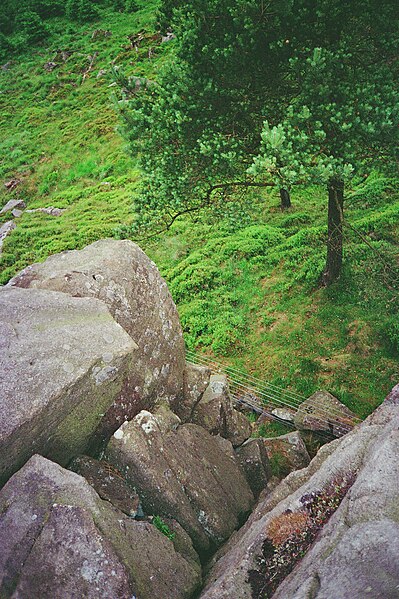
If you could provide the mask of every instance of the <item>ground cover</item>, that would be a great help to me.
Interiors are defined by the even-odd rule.
[[[140,240],[132,235],[133,197],[138,194],[139,172],[118,130],[118,116],[114,105],[120,100],[113,67],[121,67],[127,75],[156,79],[158,69],[173,56],[173,42],[162,43],[154,38],[156,2],[141,3],[141,11],[128,15],[104,7],[97,22],[77,26],[60,17],[49,21],[51,35],[47,43],[11,59],[11,64],[0,71],[0,182],[20,181],[11,192],[1,185],[0,204],[20,196],[30,208],[55,206],[66,210],[59,218],[39,213],[25,213],[5,243],[0,262],[0,283],[4,283],[21,268],[62,250],[80,248],[102,237],[133,237],[156,262],[167,281],[179,309],[188,348],[220,356],[234,366],[306,397],[319,388],[327,389],[363,418],[382,400],[399,375],[398,279],[399,201],[396,182],[374,175],[366,182],[356,182],[346,198],[345,265],[340,281],[329,289],[319,288],[319,277],[325,262],[326,216],[327,193],[318,187],[298,188],[292,195],[292,209],[281,213],[277,194],[251,193],[242,201],[236,197],[201,214],[179,219],[170,230],[153,238],[149,230]],[[44,68],[51,61],[58,65],[51,70]],[[0,224],[10,217],[3,214]],[[141,36],[137,49],[134,40]]]

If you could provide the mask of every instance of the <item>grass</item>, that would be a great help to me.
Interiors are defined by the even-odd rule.
[[[398,283],[399,203],[396,182],[375,175],[352,189],[346,199],[346,217],[364,238],[346,229],[344,272],[339,282],[330,289],[321,289],[317,283],[325,261],[326,219],[326,192],[315,186],[293,192],[293,208],[282,214],[277,195],[255,193],[248,195],[238,214],[234,202],[195,218],[178,220],[169,232],[152,241],[140,240],[140,245],[158,265],[178,306],[188,348],[222,357],[233,366],[306,397],[321,387],[330,391],[363,418],[378,405],[399,377],[398,356],[399,340],[397,287]],[[80,248],[100,238],[125,236],[133,220],[133,195],[138,193],[139,174],[135,160],[126,153],[126,143],[119,134],[111,67],[120,65],[128,74],[156,79],[157,71],[173,52],[173,43],[155,44],[152,39],[156,1],[152,0],[131,16],[102,8],[99,22],[77,26],[59,18],[50,21],[51,35],[46,44],[13,58],[8,69],[0,70],[0,181],[21,180],[12,193],[0,184],[0,204],[19,196],[32,208],[52,206],[66,209],[58,218],[39,213],[24,213],[5,242],[0,260],[0,285],[26,266],[62,250]],[[142,30],[149,32],[136,52],[126,37]],[[111,37],[91,37],[95,28],[112,31]],[[50,60],[58,64],[50,73],[43,66]],[[69,51],[64,61],[59,50]],[[95,54],[92,70],[87,71]],[[10,217],[2,215],[0,224]]]

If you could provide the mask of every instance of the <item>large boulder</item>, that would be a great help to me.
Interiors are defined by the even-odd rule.
[[[0,483],[4,481],[35,453],[39,452],[64,465],[75,455],[85,452],[92,443],[94,432],[101,422],[104,414],[114,402],[125,403],[132,401],[136,382],[131,374],[137,360],[137,346],[128,334],[115,322],[104,303],[95,299],[77,299],[62,293],[40,290],[3,287],[0,291],[0,408],[1,412],[0,431]]]
[[[235,448],[245,442],[251,435],[251,426],[246,416],[234,408],[232,400],[230,396],[227,378],[222,374],[211,375],[209,384],[194,408],[192,415],[192,422],[201,426],[214,435],[220,434],[223,437],[231,441]]]
[[[334,437],[338,437],[350,431],[359,421],[355,414],[351,411],[331,394],[325,391],[317,391],[300,405],[294,417],[294,423],[296,428],[327,433]]]
[[[310,462],[310,457],[303,439],[298,431],[293,432],[275,437],[263,438],[262,442],[273,468],[273,473],[280,478],[283,478],[293,471],[306,467]]]
[[[68,597],[82,597],[93,599],[100,597],[130,599],[134,596],[144,599],[163,597],[170,599],[189,599],[198,587],[201,577],[198,559],[185,545],[190,543],[187,537],[182,541],[183,530],[179,532],[181,546],[184,547],[184,555],[177,550],[172,541],[147,522],[138,522],[126,516],[106,501],[102,501],[91,486],[80,476],[40,456],[34,456],[19,472],[12,477],[0,493],[0,537],[1,541],[0,562],[0,596],[5,599],[13,597],[24,599],[64,599]]]
[[[165,412],[153,414],[143,411],[130,422],[124,423],[111,439],[106,451],[106,459],[117,467],[138,491],[146,513],[175,518],[188,533],[198,551],[204,553],[225,541],[252,507],[253,496],[233,453],[231,444],[224,440],[230,447],[230,452],[221,446],[218,437],[213,437],[201,427],[191,424],[179,425],[179,419],[167,417]]]
[[[292,473],[270,494],[263,498],[247,522],[225,546],[223,556],[213,563],[201,599],[226,599],[232,597],[258,599],[266,595],[278,599],[327,599],[331,597],[335,599],[393,598],[398,596],[399,580],[399,563],[397,559],[399,548],[399,460],[399,386],[397,386],[378,410],[361,425],[343,437],[323,446],[307,468]]]
[[[135,392],[141,404],[149,409],[158,399],[177,404],[183,395],[183,378],[185,366],[185,354],[183,337],[177,311],[166,284],[156,267],[138,246],[131,241],[106,239],[94,243],[81,250],[68,251],[49,257],[45,262],[28,267],[10,281],[8,285],[26,288],[46,289],[65,293],[75,297],[98,298],[106,304],[114,318],[134,340],[139,347],[134,372],[136,381]],[[117,418],[113,415],[110,419],[109,430],[118,428],[116,424]]]

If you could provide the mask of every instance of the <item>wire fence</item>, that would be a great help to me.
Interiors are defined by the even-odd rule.
[[[361,419],[356,417],[350,418],[346,417],[338,407],[324,408],[318,404],[315,399],[305,397],[292,391],[282,388],[253,376],[243,371],[204,355],[187,350],[186,356],[189,363],[208,367],[213,374],[222,373],[226,376],[229,386],[230,394],[238,407],[245,407],[258,414],[264,414],[274,420],[282,422],[288,426],[296,428],[293,418],[303,402],[307,399],[307,407],[328,434],[338,437],[350,431],[354,425],[360,423]],[[287,412],[284,418],[276,409],[281,409]]]

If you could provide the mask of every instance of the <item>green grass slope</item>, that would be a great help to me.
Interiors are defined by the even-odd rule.
[[[327,389],[363,417],[369,413],[398,379],[399,319],[398,287],[399,199],[395,183],[376,174],[354,188],[346,197],[346,216],[351,228],[345,228],[345,266],[340,282],[329,289],[319,289],[318,281],[325,259],[326,223],[326,194],[319,188],[298,189],[293,195],[293,208],[282,214],[276,195],[249,194],[238,210],[234,202],[176,222],[170,231],[152,240],[137,240],[157,264],[165,277],[179,309],[188,347],[221,357],[238,368],[305,396],[320,388]],[[174,45],[153,40],[155,1],[144,4],[138,13],[128,14],[102,8],[98,22],[78,26],[58,17],[48,22],[52,34],[46,44],[11,59],[11,63],[0,71],[0,182],[17,179],[21,182],[11,191],[0,185],[0,204],[17,197],[25,200],[29,208],[53,206],[66,209],[59,218],[40,213],[25,213],[16,221],[17,227],[5,241],[0,262],[0,284],[27,265],[62,250],[80,248],[101,237],[128,237],[133,220],[132,199],[138,188],[139,174],[134,159],[126,153],[125,143],[119,134],[111,67],[122,66],[127,74],[154,78],[165,60],[171,60]],[[127,38],[144,31],[137,50]],[[50,72],[43,67],[51,60],[57,66]],[[99,29],[112,32],[110,36],[92,33]],[[10,217],[0,216],[0,224]]]

